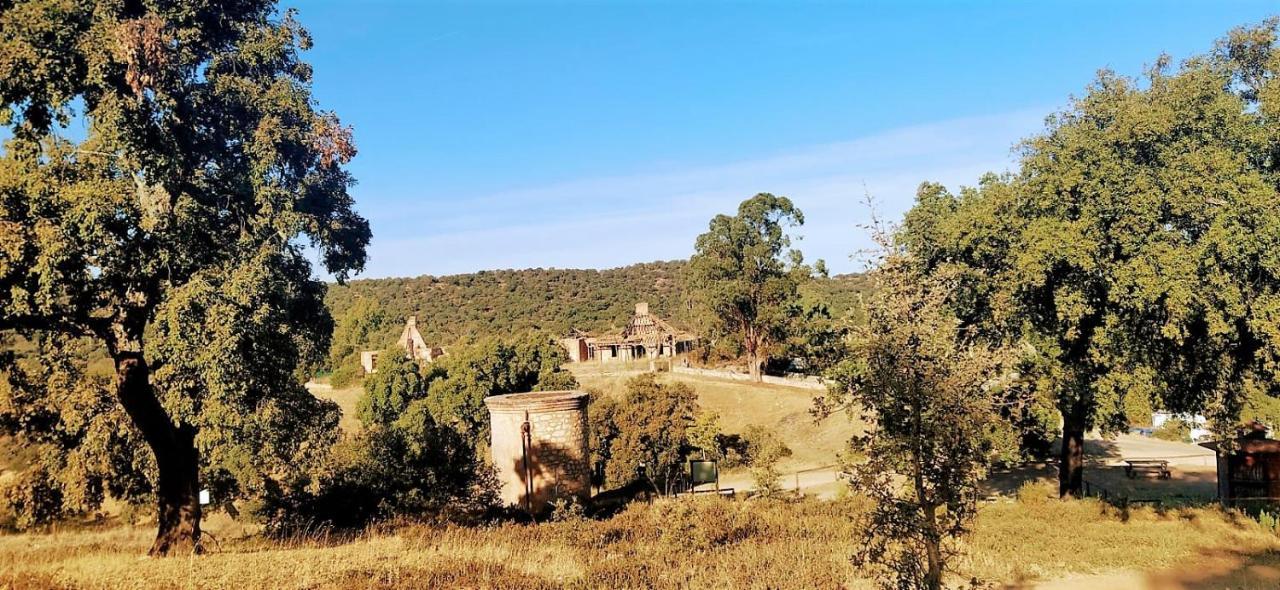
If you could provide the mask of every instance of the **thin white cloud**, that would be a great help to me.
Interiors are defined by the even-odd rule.
[[[824,258],[835,273],[862,270],[849,256],[869,243],[857,226],[869,217],[862,200],[868,190],[879,201],[883,215],[895,220],[910,206],[920,181],[937,181],[952,187],[975,183],[982,173],[1010,169],[1013,144],[1041,128],[1043,108],[901,128],[849,141],[808,147],[762,158],[691,169],[589,179],[456,199],[409,204],[388,202],[362,207],[372,222],[375,235],[366,277],[464,273],[481,269],[538,267],[605,268],[645,261],[688,257],[695,238],[714,214],[733,212],[739,202],[760,191],[788,195],[807,216],[799,245],[809,259]]]

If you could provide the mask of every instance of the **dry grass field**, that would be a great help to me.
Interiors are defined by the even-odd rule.
[[[342,413],[339,425],[341,429],[347,432],[357,432],[361,425],[357,415],[357,402],[363,394],[363,387],[358,384],[354,386],[336,389],[329,385],[327,379],[319,382],[311,382],[307,384],[307,389],[317,397],[330,400],[337,403]]]
[[[0,588],[344,588],[349,587],[428,588],[869,588],[847,561],[857,533],[857,500],[787,502],[701,498],[638,504],[609,520],[462,528],[403,524],[345,539],[312,538],[281,544],[249,535],[227,519],[212,519],[209,528],[217,537],[212,554],[195,558],[144,559],[151,529],[104,525],[44,533],[0,536]],[[1048,486],[1029,486],[1014,498],[984,505],[974,533],[965,543],[969,556],[959,561],[955,581],[974,578],[1006,588],[1141,588],[1164,589],[1225,588],[1262,589],[1280,585],[1280,537],[1249,519],[1208,507],[1161,511],[1151,508],[1121,510],[1094,500],[1062,502],[1050,498]]]

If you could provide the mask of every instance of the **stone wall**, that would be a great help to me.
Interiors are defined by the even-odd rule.
[[[825,382],[821,377],[794,374],[784,377],[766,375],[762,376],[762,381],[767,384],[813,390],[826,390],[827,386]],[[730,371],[677,366],[670,369],[673,373],[693,375],[739,381],[750,381],[750,374]]]
[[[493,396],[485,399],[491,418],[491,452],[501,485],[500,496],[505,504],[528,508],[536,513],[545,512],[549,502],[560,497],[575,497],[584,502],[590,497],[590,477],[588,443],[587,394],[579,391],[540,392]]]

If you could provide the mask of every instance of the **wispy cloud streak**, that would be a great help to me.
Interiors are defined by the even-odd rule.
[[[824,258],[835,273],[862,270],[849,256],[869,243],[857,226],[870,216],[863,203],[864,193],[871,192],[888,218],[897,218],[910,207],[920,181],[939,181],[951,187],[975,183],[983,172],[1008,170],[1013,165],[1012,146],[1041,127],[1044,108],[902,128],[854,140],[799,149],[767,157],[689,169],[582,180],[455,199],[408,204],[387,202],[362,208],[373,224],[375,235],[367,277],[455,273],[498,268],[557,267],[605,268],[650,260],[684,258],[691,253],[694,239],[715,213],[732,212],[740,201],[760,191],[790,196],[807,215],[799,244],[809,259]]]

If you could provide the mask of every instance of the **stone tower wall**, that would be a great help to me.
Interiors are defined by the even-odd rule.
[[[524,508],[531,506],[535,513],[546,512],[549,502],[559,497],[575,497],[584,502],[590,497],[590,477],[588,443],[587,394],[579,391],[555,392],[540,392],[494,396],[485,399],[491,418],[491,452],[501,486],[501,499],[506,504]],[[523,430],[527,419],[527,438]]]

